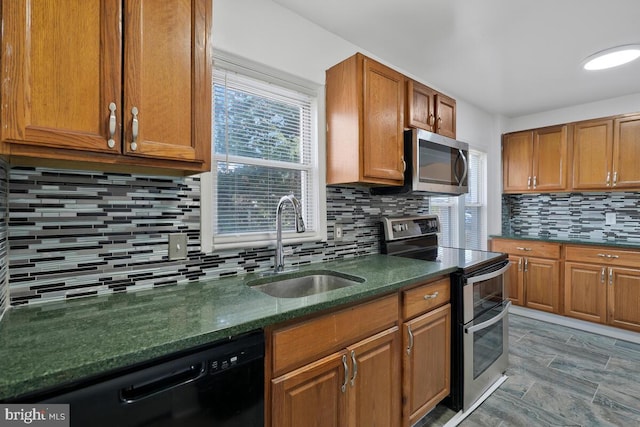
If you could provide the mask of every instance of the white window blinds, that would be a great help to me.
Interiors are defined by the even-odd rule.
[[[260,233],[269,233],[275,230],[275,214],[277,203],[282,196],[292,193],[299,199],[302,205],[307,232],[313,232],[317,226],[317,149],[313,131],[315,127],[315,101],[312,96],[226,70],[218,68],[214,70],[213,172],[215,176],[213,193],[214,217],[213,229],[216,236],[235,236]],[[294,230],[293,209],[286,205],[283,214],[283,231]]]

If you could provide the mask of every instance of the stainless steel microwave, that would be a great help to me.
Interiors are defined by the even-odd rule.
[[[469,144],[421,129],[405,130],[405,156],[412,159],[411,187],[412,191],[421,191],[440,194],[457,195],[468,193],[468,158]]]

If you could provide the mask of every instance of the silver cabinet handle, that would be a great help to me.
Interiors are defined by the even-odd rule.
[[[407,164],[404,158],[404,156],[402,156],[401,159],[403,166],[403,172],[405,172],[407,168]]]
[[[533,179],[533,188],[536,189],[537,187],[537,176],[534,176]]]
[[[522,266],[523,258],[520,258],[518,264],[518,271],[522,271]]]
[[[613,270],[610,266],[609,269],[609,285],[613,285]]]
[[[425,300],[434,299],[438,297],[439,293],[438,291],[437,291],[432,294],[428,294],[423,297]]]
[[[440,130],[441,128],[442,121],[441,117],[438,117],[437,122],[438,123],[437,126],[437,130]]]
[[[527,272],[528,270],[528,260],[529,259],[525,258],[524,265],[524,271]]]
[[[358,372],[358,366],[356,358],[355,352],[353,349],[351,352],[351,357],[353,368],[353,375],[350,382],[352,387],[354,386],[355,382]]]
[[[601,274],[601,283],[604,284],[605,282],[605,267],[602,267]]]
[[[408,356],[409,354],[410,356],[414,343],[414,336],[410,325],[407,325],[407,329],[409,340],[409,344],[406,350]]]
[[[533,250],[531,248],[523,247],[516,247],[517,250],[525,251],[529,251]]]
[[[527,189],[530,189],[531,187],[531,176],[529,176],[527,182]]]
[[[610,182],[611,174],[610,172],[607,172],[606,182],[606,186],[610,186]]]
[[[613,175],[613,186],[615,187],[617,184],[617,171],[615,171]]]
[[[115,135],[117,122],[116,121],[116,105],[113,101],[109,105],[110,114],[109,119],[109,138],[107,144],[109,148],[115,148],[115,142],[114,137]]]
[[[620,257],[617,255],[608,255],[607,258],[613,259],[617,259]]]
[[[136,151],[137,149],[137,141],[139,130],[139,122],[137,117],[139,112],[138,111],[137,107],[134,106],[131,112],[133,117],[132,120],[132,141],[130,145],[130,147],[132,151]]]
[[[602,253],[598,253],[597,256],[600,257],[607,257],[607,255]]]
[[[428,120],[427,123],[429,125],[430,129],[430,131],[433,131],[434,129],[435,121],[435,117],[433,114],[429,114]]]
[[[348,381],[349,373],[349,369],[347,363],[347,357],[348,356],[344,355],[342,357],[342,361],[345,373],[344,380],[344,381],[341,387],[341,390],[344,394],[346,391],[346,389]]]

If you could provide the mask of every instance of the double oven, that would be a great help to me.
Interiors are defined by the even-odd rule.
[[[445,402],[453,409],[466,411],[490,388],[501,379],[508,366],[508,310],[511,303],[506,295],[509,263],[506,254],[438,246],[437,234],[440,230],[438,217],[434,215],[423,216],[395,218],[383,218],[383,229],[382,252],[391,255],[418,259],[440,263],[443,268],[455,269],[451,276],[452,329],[451,393]]]

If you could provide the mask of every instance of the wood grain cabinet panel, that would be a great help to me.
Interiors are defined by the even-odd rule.
[[[615,267],[609,267],[608,306],[608,323],[613,326],[640,332],[640,270]]]
[[[568,151],[568,133],[567,126],[563,125],[527,131],[517,132],[504,135],[502,149],[503,173],[503,192],[514,193],[555,191],[562,191],[567,189]]]
[[[572,147],[573,155],[572,189],[580,190],[606,189],[611,188],[612,170],[613,128],[613,120],[607,119],[605,120],[596,120],[577,123],[574,126]]]
[[[456,100],[436,91],[421,83],[408,79],[407,84],[407,126],[424,129],[433,132],[452,138],[456,138]]]
[[[561,245],[556,243],[525,240],[517,240],[493,238],[491,242],[491,251],[507,253],[512,264],[507,275],[509,299],[515,304],[555,313],[561,313],[561,292],[562,286],[561,263]]]
[[[403,335],[403,366],[404,370],[403,387],[403,427],[408,427],[414,424],[450,393],[451,304],[446,305],[431,311],[405,323]]]
[[[635,115],[631,116],[614,119],[614,135],[612,161],[613,169],[612,184],[612,188],[623,189],[636,189],[640,188],[640,168],[638,165],[638,159],[640,159],[640,115]]]
[[[363,184],[402,185],[404,181],[404,133],[405,77],[396,71],[358,53],[326,71],[327,152],[327,184],[365,183]]]
[[[13,158],[51,159],[70,162],[72,167],[87,165],[100,168],[106,164],[174,169],[192,172],[209,170],[211,123],[211,44],[212,6],[209,0],[173,0],[161,2],[90,0],[79,2],[74,0],[42,1],[7,0],[2,3],[3,30],[2,59],[3,99],[16,100],[2,105],[2,141]]]
[[[564,314],[576,318],[593,322],[604,323],[606,320],[607,279],[608,281],[607,271],[606,267],[597,265],[571,262],[565,262],[565,281]]]

